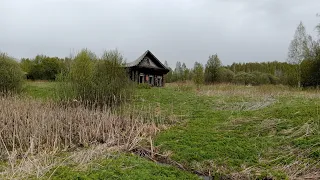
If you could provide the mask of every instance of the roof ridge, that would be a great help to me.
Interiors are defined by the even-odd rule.
[[[161,61],[149,50],[146,50],[143,54],[134,61],[131,62],[126,64],[127,67],[130,67],[139,65],[139,64],[144,58],[148,53],[150,53],[156,61],[160,62],[159,63],[164,69],[168,69],[167,67],[163,65]]]

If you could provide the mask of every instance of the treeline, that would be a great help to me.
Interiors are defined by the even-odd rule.
[[[21,92],[25,78],[36,80],[54,80],[60,82],[55,86],[56,94],[56,99],[65,102],[75,101],[78,103],[83,103],[90,106],[97,106],[101,107],[106,105],[110,106],[119,105],[125,102],[131,98],[134,92],[134,84],[128,77],[124,65],[124,57],[116,50],[111,50],[103,52],[102,56],[98,56],[92,52],[86,49],[82,49],[75,57],[62,59],[54,57],[49,57],[41,55],[36,56],[34,59],[22,59],[20,63],[19,63],[13,58],[4,53],[0,53],[0,95],[9,95]]]
[[[178,82],[189,81],[194,80],[198,82],[203,82],[204,84],[225,83],[230,83],[247,85],[276,84],[281,84],[295,86],[297,83],[297,78],[295,77],[295,73],[296,65],[290,64],[286,62],[279,62],[275,61],[273,62],[251,63],[234,63],[228,66],[223,66],[217,54],[210,56],[206,64],[202,65],[200,62],[195,63],[194,67],[190,69],[187,68],[184,63],[177,62],[175,69],[171,69],[171,71],[167,74],[166,79],[167,82]],[[201,72],[199,69],[203,70],[201,76]],[[199,80],[199,78],[203,78],[203,80]]]
[[[247,74],[247,76],[252,76],[251,79],[258,81],[263,84],[280,84],[294,86],[297,84],[297,78],[295,73],[296,65],[287,63],[288,62],[282,62],[275,61],[271,62],[266,62],[256,63],[258,62],[250,63],[233,63],[232,65],[225,67],[232,71],[236,74],[241,75]],[[267,78],[268,76],[269,80],[268,82]],[[237,80],[236,78],[235,81]]]
[[[320,83],[320,39],[313,39],[306,31],[304,25],[300,23],[289,46],[288,57],[287,62],[279,62],[275,61],[271,62],[239,63],[234,63],[231,65],[223,66],[221,61],[217,54],[210,55],[205,65],[198,62],[195,63],[193,68],[187,68],[185,63],[177,62],[176,67],[171,69],[166,61],[165,64],[171,71],[165,77],[166,82],[176,82],[193,81],[197,84],[233,83],[236,84],[250,85],[273,84],[280,84],[300,87],[301,86],[318,86]],[[64,74],[70,71],[75,60],[75,57],[66,58],[50,57],[43,55],[37,55],[34,59],[23,58],[21,59],[20,66],[27,79],[38,80],[57,80],[59,74]],[[102,57],[97,58],[94,53],[90,52],[87,56],[95,62]],[[11,59],[3,55],[2,55],[2,59]],[[320,23],[316,28],[318,29],[320,35]]]
[[[64,72],[68,71],[68,69],[70,69],[71,58],[66,58],[50,57],[43,55],[37,55],[36,57],[32,59],[26,58],[22,58],[20,63],[20,67],[21,67],[25,74],[27,79],[36,80],[55,80],[58,74]]]
[[[197,84],[231,83],[247,85],[276,84],[280,84],[301,87],[299,86],[307,87],[311,86],[315,87],[320,85],[320,39],[314,40],[311,36],[307,34],[304,25],[300,23],[290,44],[288,54],[287,62],[280,62],[276,61],[270,62],[238,63],[234,63],[231,65],[223,66],[217,54],[209,56],[206,64],[204,65],[198,62],[195,63],[193,68],[188,69],[184,63],[178,62],[177,61],[176,66],[173,70],[169,67],[167,62],[164,63],[171,71],[166,76],[166,82],[180,82],[193,80]],[[316,28],[318,29],[320,35],[320,23]]]
[[[207,84],[222,83],[249,84],[255,85],[266,84],[272,84],[297,85],[297,78],[294,76],[296,65],[291,64],[284,62],[248,63],[234,63],[230,66],[223,66],[217,54],[216,54],[209,57],[207,64],[203,68],[203,82]],[[37,55],[34,59],[24,58],[21,59],[20,65],[27,79],[36,80],[56,80],[59,73],[69,72],[73,58],[65,58],[51,57],[43,55]],[[194,79],[197,74],[194,72],[196,67],[204,66],[198,63],[197,63],[195,68],[190,69],[186,67],[185,63],[177,62],[176,64],[176,68],[172,70],[172,68],[165,78],[167,82],[190,81]],[[167,61],[164,65],[168,66]]]

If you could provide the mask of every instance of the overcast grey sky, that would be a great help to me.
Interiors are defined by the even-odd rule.
[[[51,56],[66,57],[74,50],[75,52],[86,47],[99,55],[105,50],[118,48],[129,62],[134,60],[148,49],[152,51],[163,63],[166,59],[171,67],[175,66],[176,61],[185,62],[188,67],[192,67],[195,61],[206,63],[209,55],[217,52],[224,66],[233,62],[280,61],[286,60],[288,46],[298,24],[302,20],[310,34],[316,35],[314,28],[320,21],[316,14],[320,12],[320,0],[314,0],[0,0],[0,51],[5,52],[17,58],[26,57],[33,57],[38,54],[43,54]]]

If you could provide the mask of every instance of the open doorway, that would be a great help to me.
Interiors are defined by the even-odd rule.
[[[158,84],[157,84],[160,88],[162,85],[162,76],[158,76],[157,78]]]
[[[149,84],[152,86],[154,86],[154,77],[151,75],[149,75]]]
[[[144,83],[144,74],[141,73],[139,77],[139,83]]]

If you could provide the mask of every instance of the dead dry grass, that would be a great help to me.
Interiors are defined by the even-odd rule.
[[[287,86],[277,85],[272,85],[250,86],[237,86],[230,84],[218,84],[216,85],[208,86],[204,86],[198,93],[202,95],[213,96],[239,96],[251,98],[274,98],[283,96],[290,97],[294,97],[315,98],[320,98],[320,94],[318,90],[300,90],[296,88],[292,88]]]
[[[31,177],[38,178],[42,178],[50,172],[49,177],[53,175],[56,169],[61,166],[68,165],[76,165],[75,169],[85,169],[95,160],[103,158],[108,158],[116,155],[117,152],[127,149],[123,146],[114,146],[112,147],[108,144],[99,144],[86,148],[78,149],[74,151],[69,153],[65,156],[57,153],[51,152],[52,153],[45,152],[41,152],[35,155],[26,156],[9,165],[9,166],[4,167],[2,172],[0,172],[0,179],[27,179]]]
[[[85,164],[109,150],[121,150],[130,151],[136,147],[142,140],[154,135],[160,131],[159,127],[152,122],[146,122],[138,116],[133,114],[121,116],[107,108],[101,109],[90,109],[80,105],[75,107],[66,105],[61,106],[53,102],[41,102],[36,100],[13,97],[0,97],[0,161],[5,162],[7,164],[0,173],[0,177],[5,177],[9,179],[20,179],[30,175],[34,175],[39,178],[45,173],[65,161],[73,161],[79,164]],[[65,151],[74,152],[67,157],[57,157],[56,155]],[[81,151],[76,151],[78,149],[84,149]]]
[[[310,98],[320,98],[319,90],[315,89],[304,90],[300,90],[297,88],[287,86],[279,85],[269,85],[253,86],[249,86],[229,84],[223,84],[223,83],[211,85],[204,85],[198,90],[195,85],[191,82],[187,82],[185,83],[168,83],[167,86],[182,91],[193,91],[200,95],[211,96],[239,96],[253,98],[259,97],[268,98],[273,98],[283,96],[290,96]]]

